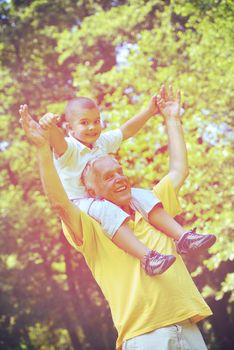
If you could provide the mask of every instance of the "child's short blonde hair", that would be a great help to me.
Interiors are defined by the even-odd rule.
[[[96,102],[93,100],[87,97],[77,97],[69,101],[68,102],[65,108],[65,118],[69,123],[69,121],[74,115],[77,116],[77,111],[80,110],[85,109],[89,109],[98,108]]]

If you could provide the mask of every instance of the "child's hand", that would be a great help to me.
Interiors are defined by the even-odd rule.
[[[150,116],[154,116],[155,114],[160,113],[159,109],[157,105],[157,96],[155,95],[153,96],[152,96],[148,106],[147,110],[150,115]]]
[[[19,111],[20,117],[20,122],[22,126],[29,141],[30,141],[36,146],[39,148],[47,143],[49,139],[49,132],[45,130],[43,130],[37,122],[33,120],[29,113],[27,105],[21,105]]]
[[[160,95],[157,96],[157,104],[159,108],[162,115],[166,118],[173,118],[180,117],[181,113],[181,106],[180,104],[181,100],[181,96],[180,91],[177,91],[176,96],[175,98],[173,92],[173,91],[171,86],[169,86],[168,92],[166,89],[164,85],[163,85],[160,90]]]
[[[58,123],[59,123],[60,119],[60,116],[52,113],[47,113],[42,117],[40,118],[39,123],[42,128],[46,130],[50,129]]]

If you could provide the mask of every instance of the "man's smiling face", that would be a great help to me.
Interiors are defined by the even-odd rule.
[[[93,166],[94,178],[94,185],[95,195],[103,198],[121,207],[130,205],[131,195],[131,190],[129,180],[123,173],[122,167],[120,165],[115,159],[109,156],[106,156],[96,160]]]

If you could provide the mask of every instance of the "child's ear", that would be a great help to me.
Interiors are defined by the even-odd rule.
[[[69,133],[72,134],[72,130],[69,124],[69,122],[63,122],[61,127],[64,131],[66,135],[69,135]]]

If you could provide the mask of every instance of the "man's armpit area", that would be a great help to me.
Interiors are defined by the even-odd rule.
[[[74,231],[70,228],[68,224],[67,224],[63,221],[61,221],[63,231],[66,238],[71,245],[76,249],[77,249],[83,245],[83,240],[80,239]]]
[[[62,224],[63,230],[66,237],[70,244],[76,248],[76,246],[81,246],[83,243],[83,235],[82,214],[83,214],[73,203],[69,202],[67,206],[62,207],[62,211],[60,217]]]
[[[84,249],[85,244],[91,241],[93,242],[93,240],[97,230],[100,230],[100,224],[95,220],[91,217],[85,213],[81,211],[79,211],[77,215],[76,213],[73,218],[73,225],[71,225],[69,219],[67,222],[63,217],[62,224],[62,225],[65,236],[71,245],[76,249],[80,251],[80,250]],[[76,206],[75,209],[75,214],[78,209]]]

